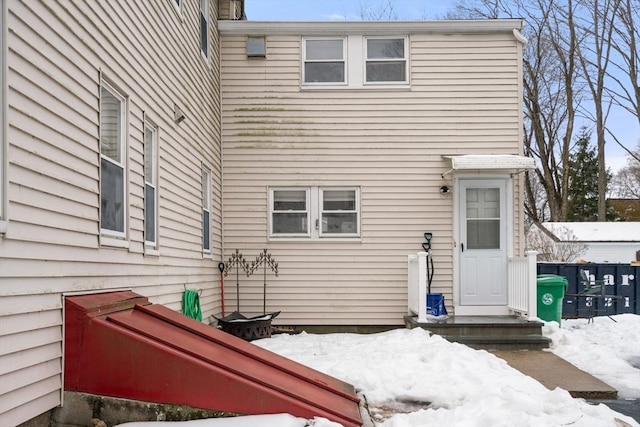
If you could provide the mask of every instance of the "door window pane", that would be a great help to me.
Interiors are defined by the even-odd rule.
[[[468,249],[500,249],[500,225],[501,221],[500,214],[500,192],[498,188],[471,188],[466,190],[466,203],[467,233],[466,240]]]

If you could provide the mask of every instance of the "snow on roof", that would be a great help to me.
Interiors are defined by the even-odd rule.
[[[565,240],[589,242],[640,242],[640,222],[543,222],[543,226],[561,240]]]

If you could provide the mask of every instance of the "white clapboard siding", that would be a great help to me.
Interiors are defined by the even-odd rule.
[[[0,243],[0,426],[18,425],[60,404],[62,383],[63,294],[129,289],[178,311],[185,288],[201,290],[201,305],[206,318],[219,314],[221,306],[218,264],[222,249],[222,192],[218,17],[217,1],[211,1],[209,59],[203,58],[200,49],[199,1],[184,0],[180,11],[172,1],[130,2],[8,1],[2,2],[6,25],[6,88],[6,194],[6,231]],[[126,141],[125,156],[127,248],[109,247],[100,237],[100,84],[103,77],[126,98]],[[144,248],[144,156],[143,135],[145,118],[158,127],[158,247],[152,252]],[[203,165],[212,170],[211,253],[202,254],[202,195],[201,170]],[[174,104],[186,114],[186,120],[179,124],[174,123]]]
[[[452,184],[451,177],[440,176],[451,167],[442,155],[467,154],[521,154],[520,81],[520,47],[511,31],[475,34],[412,31],[410,38],[410,87],[377,89],[373,87],[354,89],[308,89],[300,86],[302,34],[280,31],[276,25],[266,30],[267,50],[266,59],[246,58],[242,26],[227,25],[222,30],[221,47],[224,228],[226,258],[238,248],[249,262],[266,247],[279,264],[279,276],[268,271],[266,281],[267,311],[282,310],[275,323],[299,325],[309,324],[400,325],[406,312],[407,255],[420,251],[424,231],[432,232],[435,273],[431,290],[444,293],[449,305],[453,297],[453,201],[451,195],[439,194],[439,186]],[[272,186],[358,186],[361,190],[361,237],[355,242],[268,239],[268,188]],[[227,310],[236,308],[236,281],[239,285],[240,308],[249,315],[263,312],[263,274],[260,268],[251,278],[231,272],[224,281]],[[516,214],[514,247],[520,245],[520,216]],[[305,28],[317,36],[312,23]],[[516,193],[515,203],[522,203]]]

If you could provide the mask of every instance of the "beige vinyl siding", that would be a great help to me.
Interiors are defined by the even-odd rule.
[[[442,155],[469,154],[521,154],[521,140],[519,47],[511,31],[500,34],[410,34],[410,88],[310,89],[300,86],[300,45],[302,36],[267,34],[267,59],[246,59],[245,36],[229,32],[222,35],[222,110],[223,120],[225,257],[238,248],[250,261],[265,247],[279,263],[279,277],[267,276],[267,311],[282,310],[275,323],[294,325],[317,324],[402,325],[407,305],[407,255],[420,251],[424,232],[432,232],[435,273],[432,292],[442,292],[451,306],[454,279],[453,198],[439,193],[440,185],[453,185],[452,175],[440,176],[451,167]],[[279,186],[358,186],[361,190],[361,237],[356,241],[288,240],[268,239],[268,188]],[[247,315],[262,312],[262,270],[250,278],[240,276],[240,307]],[[228,276],[225,283],[228,310],[235,309],[235,275]]]
[[[0,240],[0,425],[12,427],[60,404],[62,389],[63,294],[129,289],[149,297],[152,301],[180,311],[184,288],[202,289],[201,305],[206,318],[221,311],[218,266],[221,255],[221,167],[217,3],[210,1],[210,59],[207,63],[200,54],[199,1],[185,0],[179,15],[172,1],[133,2],[8,1],[2,5],[7,14],[7,110],[6,114],[7,192],[7,231]],[[125,163],[128,249],[100,245],[99,145],[99,103],[101,74],[127,98]],[[158,252],[152,256],[144,252],[144,225],[143,120],[145,115],[158,126]],[[203,161],[212,169],[212,254],[202,254],[201,192],[200,170]],[[174,103],[186,113],[186,120],[178,125],[173,122]]]

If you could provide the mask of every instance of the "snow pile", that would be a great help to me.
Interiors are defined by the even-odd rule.
[[[555,354],[563,358],[579,368],[598,378],[618,390],[619,398],[640,398],[640,316],[632,314],[622,314],[609,317],[604,316],[595,318],[591,323],[586,319],[579,319],[563,320],[561,329],[556,322],[546,322],[542,333],[552,340],[551,349]]]
[[[389,332],[369,335],[343,334],[316,335],[312,334],[282,335],[253,342],[262,347],[353,384],[365,396],[377,427],[459,426],[470,427],[531,426],[614,427],[631,426],[640,427],[632,418],[616,412],[605,405],[591,405],[582,399],[574,399],[563,389],[549,390],[533,379],[508,366],[506,362],[485,351],[480,351],[433,336],[421,329],[400,329]],[[621,391],[623,397],[640,397],[640,315],[613,315],[617,323],[603,317],[588,325],[586,320],[563,321],[561,329],[555,321],[545,324],[544,331],[553,341],[552,351]],[[309,420],[282,414],[182,422],[179,427],[337,427],[336,423],[320,418]],[[129,423],[122,426],[149,427],[150,423]],[[173,423],[157,423],[158,427],[172,426]]]

